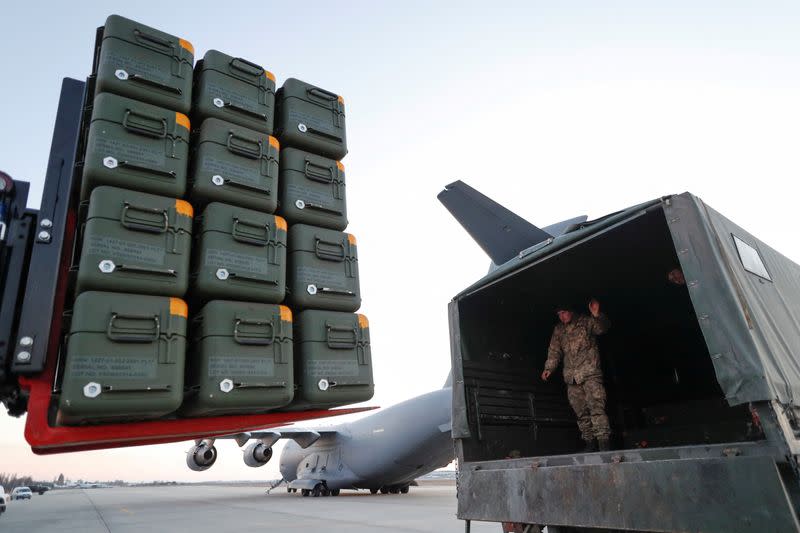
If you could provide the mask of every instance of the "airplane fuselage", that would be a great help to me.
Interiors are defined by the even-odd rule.
[[[286,481],[324,481],[328,489],[364,488],[373,490],[388,487],[406,487],[416,478],[451,462],[454,456],[450,427],[451,405],[451,388],[445,388],[416,397],[356,421],[331,427],[335,432],[327,434],[305,449],[293,441],[288,441],[280,457],[280,471]]]

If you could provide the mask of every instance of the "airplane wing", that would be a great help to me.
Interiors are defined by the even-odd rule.
[[[234,439],[240,447],[244,446],[249,440],[254,439],[259,440],[269,447],[273,446],[279,439],[288,439],[293,440],[304,449],[311,445],[324,436],[339,434],[339,430],[321,429],[312,430],[308,429],[277,428],[272,430],[256,431],[218,437],[216,439]]]

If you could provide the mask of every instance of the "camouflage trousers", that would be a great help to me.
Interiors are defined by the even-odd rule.
[[[608,418],[605,411],[606,393],[601,376],[588,379],[581,384],[567,384],[567,391],[569,402],[578,418],[577,423],[583,440],[590,441],[595,438],[600,439],[608,439],[611,432]]]

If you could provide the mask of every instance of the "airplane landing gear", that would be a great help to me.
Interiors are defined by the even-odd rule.
[[[307,497],[309,496],[311,491],[308,489],[301,489],[301,493],[303,497]]]
[[[372,489],[369,489],[371,494],[377,494],[379,489],[374,488],[370,488]]]
[[[381,494],[387,494],[389,493],[389,489],[386,487],[381,487],[380,490]]]
[[[323,486],[321,483],[317,483],[312,490],[312,496],[314,497],[318,497],[323,494],[323,491],[327,491]]]
[[[409,486],[404,486],[400,489],[400,493],[403,494],[407,494],[409,491]]]
[[[330,491],[330,495],[333,496],[338,496],[340,493],[340,489],[331,489]]]

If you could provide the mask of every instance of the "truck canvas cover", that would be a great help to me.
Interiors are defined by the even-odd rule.
[[[597,220],[582,224],[576,229],[554,239],[550,239],[525,250],[458,295],[456,299],[477,292],[520,270],[551,258],[655,210],[663,210],[697,318],[714,365],[717,379],[730,405],[772,399],[800,408],[800,360],[797,350],[800,345],[800,267],[689,193],[685,193],[637,205]]]

